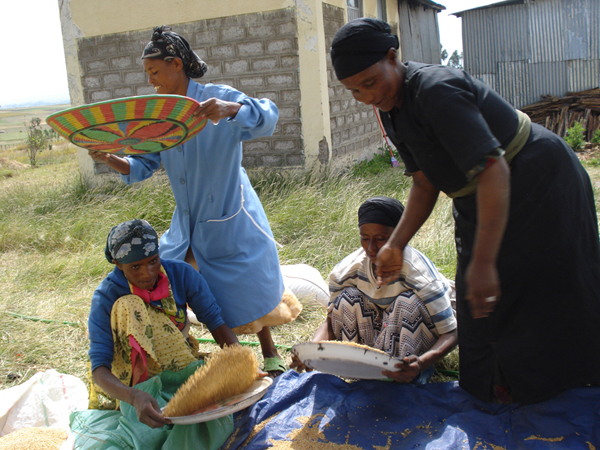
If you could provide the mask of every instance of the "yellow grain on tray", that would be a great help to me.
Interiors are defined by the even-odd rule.
[[[163,412],[166,417],[177,417],[189,415],[201,408],[228,397],[242,393],[252,385],[257,376],[258,362],[254,353],[251,349],[237,345],[224,348],[210,355],[204,365],[197,369],[177,391],[165,407]]]
[[[384,355],[388,355],[388,354],[381,350],[365,345],[347,341],[338,341],[324,340],[326,341],[321,341],[319,342],[326,343],[331,343],[343,345],[347,346],[360,348],[362,349],[374,351],[380,353]]]
[[[26,427],[13,432],[0,438],[0,450],[58,450],[68,437],[66,430],[59,428],[31,427]]]

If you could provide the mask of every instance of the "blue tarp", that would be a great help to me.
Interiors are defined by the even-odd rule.
[[[549,401],[527,406],[494,404],[481,402],[461,389],[456,382],[434,383],[422,386],[408,385],[376,380],[365,380],[348,383],[337,377],[317,372],[299,374],[291,370],[276,379],[266,394],[259,402],[235,415],[235,432],[222,448],[254,450],[271,448],[271,442],[287,440],[314,442],[304,448],[324,448],[326,443],[353,445],[358,449],[468,449],[487,450],[544,449],[595,450],[600,444],[600,386],[572,389]]]

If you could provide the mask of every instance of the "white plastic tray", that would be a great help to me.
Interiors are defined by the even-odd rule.
[[[361,379],[388,379],[381,373],[385,370],[396,371],[395,364],[404,362],[402,360],[392,357],[378,350],[353,346],[340,342],[327,341],[324,342],[295,344],[291,351],[307,366],[318,371],[339,376],[344,378]]]
[[[204,422],[220,418],[244,409],[253,404],[262,398],[273,381],[269,376],[255,381],[252,386],[241,394],[227,398],[202,408],[194,414],[186,416],[174,417],[166,417],[174,424],[191,424]]]

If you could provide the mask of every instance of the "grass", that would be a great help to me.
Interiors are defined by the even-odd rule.
[[[19,144],[26,139],[26,129],[25,124],[30,122],[32,118],[37,117],[42,119],[42,129],[50,129],[45,122],[47,116],[51,114],[70,107],[67,103],[66,105],[54,105],[20,108],[4,109],[0,109],[0,148],[2,144],[10,144],[11,146]]]
[[[37,371],[51,368],[86,379],[87,347],[86,326],[92,292],[112,267],[104,258],[103,251],[107,233],[114,224],[136,217],[148,220],[161,234],[168,228],[174,206],[174,200],[166,177],[159,175],[133,186],[126,186],[117,179],[108,181],[98,188],[90,189],[80,181],[75,147],[60,145],[40,154],[39,168],[0,168],[0,290],[3,294],[0,299],[0,386],[7,387],[23,382]],[[359,163],[343,174],[252,171],[250,176],[269,218],[276,240],[284,246],[279,253],[282,264],[306,263],[318,269],[325,279],[336,263],[359,246],[356,222],[358,206],[369,196],[386,195],[406,201],[411,180],[402,174],[402,168],[391,168],[388,154],[375,155],[373,161]],[[441,196],[432,215],[412,241],[412,245],[428,255],[447,277],[454,278],[455,256],[451,200]],[[309,302],[296,322],[273,329],[274,342],[285,347],[310,340],[314,331],[325,318],[325,309]],[[598,208],[600,206],[600,164],[593,158],[584,164],[592,179]],[[438,364],[438,369],[458,371],[458,350]],[[0,153],[0,158],[26,163],[26,152],[12,149]],[[206,330],[194,327],[193,334],[200,338],[211,338]],[[217,347],[213,344],[203,343],[202,352],[212,351]],[[26,319],[12,314],[50,320],[50,323]],[[243,341],[257,341],[256,335],[239,336]],[[437,374],[434,381],[445,381],[453,378]],[[283,349],[281,354],[290,362],[291,354]],[[259,347],[253,347],[261,360]]]

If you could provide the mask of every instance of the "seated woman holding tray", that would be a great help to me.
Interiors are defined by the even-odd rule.
[[[120,224],[112,228],[108,236],[105,251],[106,259],[117,267],[104,279],[93,294],[88,322],[90,345],[89,353],[93,382],[108,395],[122,401],[121,410],[129,427],[135,429],[130,434],[134,441],[143,440],[145,435],[155,433],[139,422],[154,428],[163,428],[166,434],[170,433],[169,421],[161,412],[157,398],[166,399],[165,389],[173,391],[203,362],[198,361],[198,341],[188,334],[190,324],[186,312],[188,306],[193,310],[197,318],[206,325],[220,346],[238,344],[238,339],[221,317],[221,311],[202,276],[191,266],[184,262],[159,258],[157,232],[144,220],[135,219]],[[198,448],[218,448],[233,430],[231,415],[197,426],[196,433],[214,444]],[[159,380],[151,378],[164,372],[169,374]]]
[[[386,197],[373,197],[364,202],[359,208],[358,219],[362,247],[346,257],[332,270],[329,278],[330,298],[327,319],[316,331],[312,341],[334,340],[362,344],[381,350],[394,357],[402,358],[404,363],[395,364],[396,371],[383,371],[384,375],[398,382],[424,384],[429,381],[434,371],[433,365],[457,346],[456,320],[451,305],[450,294],[452,290],[448,280],[441,275],[430,260],[414,248],[407,246],[404,253],[404,262],[401,275],[396,281],[379,288],[375,274],[375,261],[378,251],[387,241],[401,217],[404,207],[399,201]],[[291,366],[300,370],[307,369],[295,356]]]

